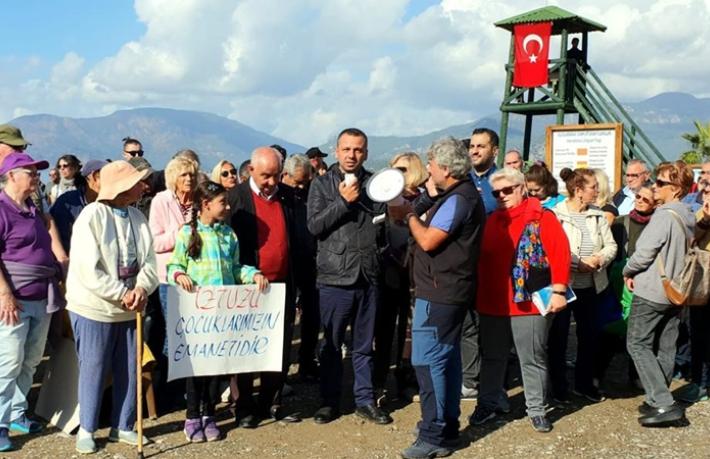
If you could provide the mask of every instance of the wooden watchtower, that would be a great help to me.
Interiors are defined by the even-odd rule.
[[[556,123],[562,125],[565,121],[565,114],[579,114],[579,123],[622,123],[624,127],[624,161],[634,156],[653,162],[663,161],[663,157],[593,70],[587,59],[589,43],[588,36],[590,32],[606,30],[606,26],[555,6],[546,6],[494,23],[499,27],[511,32],[509,58],[506,67],[506,76],[503,100],[501,105],[500,150],[505,152],[510,115],[516,114],[525,116],[523,155],[525,159],[529,159],[532,133],[533,117],[537,115],[556,115]],[[552,22],[551,36],[560,36],[560,48],[559,57],[549,56],[547,84],[532,88],[513,87],[513,75],[515,63],[515,37],[513,33],[516,25],[540,23]],[[568,39],[571,34],[581,34],[582,59],[568,59]]]

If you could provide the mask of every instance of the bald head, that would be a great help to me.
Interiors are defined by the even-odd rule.
[[[282,159],[280,154],[274,149],[270,147],[258,147],[252,153],[249,168],[251,176],[262,195],[271,196],[275,191],[280,179],[282,164]]]

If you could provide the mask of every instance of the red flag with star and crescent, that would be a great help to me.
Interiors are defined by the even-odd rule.
[[[545,85],[548,81],[548,67],[549,45],[552,26],[552,22],[544,22],[545,23],[522,24],[514,26],[515,51],[515,59],[513,85],[519,87],[525,87],[530,88]]]

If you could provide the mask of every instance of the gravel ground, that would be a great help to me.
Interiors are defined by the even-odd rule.
[[[519,387],[510,390],[512,412],[480,427],[466,427],[463,431],[464,447],[455,453],[455,457],[489,458],[538,456],[588,458],[610,457],[619,458],[706,458],[710,457],[710,403],[697,404],[687,409],[687,425],[660,429],[641,428],[636,420],[636,407],[643,401],[640,393],[630,393],[626,386],[605,387],[610,398],[599,404],[587,404],[576,398],[565,410],[555,409],[550,414],[555,429],[547,435],[534,432],[525,416],[523,396]],[[260,458],[394,458],[413,441],[412,430],[419,417],[419,404],[391,401],[388,405],[396,422],[388,426],[378,426],[366,423],[352,414],[352,406],[345,408],[345,415],[329,425],[316,425],[311,418],[317,407],[317,385],[292,382],[296,394],[286,400],[287,406],[299,408],[305,420],[297,425],[266,421],[255,430],[236,429],[226,405],[219,410],[220,426],[226,434],[226,440],[208,444],[187,444],[181,431],[185,416],[181,410],[145,422],[146,434],[155,441],[145,447],[145,457],[164,458],[243,457]],[[65,458],[80,457],[74,451],[74,439],[52,429],[41,434],[13,437],[20,450],[0,456],[10,458]],[[92,457],[118,459],[136,457],[135,449],[122,444],[106,443],[108,429],[101,429],[97,436],[100,451]],[[461,426],[467,426],[467,418],[475,406],[475,401],[463,401]],[[675,382],[673,388],[677,391],[684,383]]]

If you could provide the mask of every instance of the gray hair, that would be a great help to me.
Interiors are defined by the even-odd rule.
[[[627,168],[632,165],[639,165],[643,166],[646,171],[650,171],[649,167],[647,166],[646,162],[640,159],[630,159],[627,164]]]
[[[441,167],[446,167],[450,175],[454,178],[459,180],[466,179],[471,169],[471,161],[468,155],[468,152],[463,143],[453,137],[449,136],[434,142],[430,147],[427,154],[428,160],[433,160]]]
[[[313,175],[313,167],[309,159],[306,155],[302,154],[296,154],[287,158],[284,163],[283,167],[283,171],[290,176],[293,177],[298,169],[303,169]]]
[[[494,172],[489,178],[489,182],[492,186],[496,181],[505,180],[510,182],[514,185],[525,185],[525,177],[523,173],[517,169],[509,167],[505,167]]]

